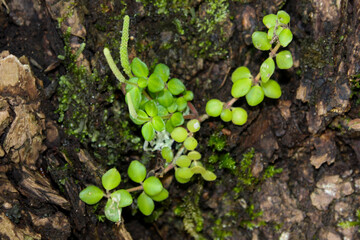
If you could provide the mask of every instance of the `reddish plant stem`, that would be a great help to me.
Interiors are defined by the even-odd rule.
[[[141,185],[139,185],[139,186],[128,189],[125,189],[129,192],[133,192],[136,191],[143,190],[143,186]]]

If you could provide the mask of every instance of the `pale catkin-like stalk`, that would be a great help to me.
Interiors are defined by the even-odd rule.
[[[103,51],[108,64],[113,73],[116,77],[121,83],[123,83],[127,80],[125,78],[117,67],[114,61],[108,48],[104,48],[104,50]]]
[[[128,15],[127,14],[124,18],[122,33],[120,48],[120,56],[121,64],[123,68],[125,73],[129,76],[129,78],[133,77],[132,72],[131,74],[131,69],[128,56],[128,49],[129,31],[129,27],[130,19]]]

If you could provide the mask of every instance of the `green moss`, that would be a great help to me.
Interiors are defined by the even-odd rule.
[[[96,70],[92,72],[88,72],[86,68],[82,66],[77,66],[76,61],[81,52],[73,54],[69,44],[70,31],[64,36],[65,44],[65,53],[63,57],[66,70],[66,74],[60,77],[57,95],[59,104],[56,111],[59,115],[59,120],[67,134],[74,136],[81,141],[84,145],[92,148],[96,157],[101,160],[109,164],[112,164],[123,156],[124,152],[141,149],[139,137],[133,135],[132,129],[127,120],[128,116],[126,107],[124,103],[115,100],[118,90],[115,83],[111,82],[107,77],[100,77]]]
[[[358,218],[354,221],[345,221],[338,223],[338,226],[344,228],[356,227],[356,226],[360,227],[360,214],[360,210],[357,210],[356,213],[356,218]],[[360,232],[360,228],[359,228],[358,232]]]
[[[252,230],[255,228],[266,225],[267,224],[263,221],[257,221],[257,218],[263,215],[263,211],[255,212],[255,208],[253,204],[251,204],[246,210],[246,211],[248,215],[248,220],[244,220],[240,222],[240,226],[241,226],[250,230]]]
[[[194,187],[194,189],[188,191],[187,195],[183,198],[183,202],[178,206],[174,210],[175,215],[182,217],[185,230],[195,239],[206,239],[198,232],[201,232],[203,228],[204,219],[203,219],[199,205],[200,198],[203,187],[200,183]]]
[[[213,233],[214,240],[220,240],[228,238],[232,236],[232,232],[231,230],[227,230],[224,226],[223,222],[221,218],[219,218],[215,220],[214,225],[211,229],[212,229]]]
[[[222,134],[220,133],[222,132],[216,132],[212,134],[209,139],[208,144],[209,147],[212,147],[213,151],[222,151],[224,148],[226,144],[226,136]]]

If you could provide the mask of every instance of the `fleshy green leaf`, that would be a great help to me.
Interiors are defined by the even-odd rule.
[[[159,194],[162,191],[163,187],[162,183],[161,182],[157,177],[153,176],[151,176],[144,181],[143,186],[144,190],[147,195],[152,196]]]
[[[102,176],[102,183],[103,187],[107,190],[111,190],[115,188],[119,185],[121,181],[121,177],[120,174],[116,168],[113,168],[109,170]]]
[[[255,31],[252,35],[252,40],[253,44],[255,47],[256,48],[263,51],[269,50],[272,46],[269,39],[268,40],[267,33],[259,31]]]
[[[237,125],[242,125],[246,123],[247,119],[248,116],[246,111],[242,108],[238,107],[232,109],[232,122]]]
[[[177,173],[178,177],[185,179],[188,179],[192,177],[194,173],[193,173],[191,169],[187,167],[180,167],[182,168],[177,168],[174,170],[178,172]]]
[[[281,93],[282,94],[280,85],[275,81],[274,80],[270,80],[266,83],[264,83],[261,85],[264,91],[265,96],[273,99],[277,99],[281,97]]]
[[[145,140],[150,142],[151,141],[152,141],[155,136],[155,130],[151,122],[146,122],[148,123],[145,123],[142,127],[141,131],[143,136]]]
[[[164,187],[163,190],[158,194],[150,197],[155,201],[160,202],[168,198],[169,194],[169,193]]]
[[[139,125],[142,125],[143,124],[149,120],[150,120],[150,119],[146,113],[142,110],[138,110],[136,111],[137,117],[138,118],[133,118],[130,114],[130,118],[135,124]]]
[[[192,160],[199,160],[201,158],[201,154],[197,151],[191,151],[186,155]]]
[[[137,58],[138,57],[134,58],[131,64],[131,69],[134,75],[138,77],[142,77],[146,78],[148,76],[149,72],[148,68],[145,63],[140,60],[141,59]]]
[[[104,195],[103,191],[99,188],[95,186],[91,185],[82,190],[79,194],[79,198],[87,204],[92,205],[97,203],[102,199]]]
[[[158,109],[154,100],[151,100],[147,102],[146,103],[144,107],[147,114],[152,117],[157,116],[158,112]]]
[[[269,14],[269,15],[264,16],[263,21],[264,24],[268,29],[275,26],[276,25],[277,17],[278,19],[277,15],[273,14]]]
[[[180,167],[189,167],[191,163],[191,161],[189,157],[185,155],[181,155],[176,161],[176,165]]]
[[[260,68],[260,73],[262,82],[266,83],[272,75],[274,73],[275,69],[275,64],[274,60],[270,57],[269,58],[265,60],[262,64]]]
[[[108,199],[108,200],[105,207],[104,212],[107,219],[114,222],[119,222],[121,221],[121,217],[122,209],[123,208],[119,207],[119,203],[118,202],[111,199]]]
[[[231,76],[232,82],[236,82],[237,80],[247,78],[251,78],[252,76],[250,71],[247,67],[243,66],[240,67],[238,67],[232,74],[232,78]]]
[[[287,24],[290,22],[290,18],[289,14],[282,10],[281,10],[277,12],[278,19],[280,23]]]
[[[162,157],[167,161],[165,162],[171,162],[173,159],[174,155],[172,149],[169,147],[164,147],[163,149],[162,147],[161,153]]]
[[[184,123],[184,119],[183,114],[179,112],[174,112],[176,113],[173,113],[170,119],[173,126],[177,127],[178,126],[182,125]]]
[[[247,103],[251,106],[255,106],[262,102],[264,98],[264,93],[261,87],[259,86],[254,86],[250,89],[249,93],[246,96]],[[233,116],[234,118],[234,115]]]
[[[192,101],[194,97],[194,95],[192,91],[187,90],[183,96],[186,101]]]
[[[180,97],[176,99],[176,103],[178,106],[177,110],[179,111],[183,111],[185,110],[187,106],[187,102],[184,97]]]
[[[131,180],[137,183],[139,183],[143,181],[145,179],[146,175],[146,168],[143,164],[136,160],[134,160],[130,163],[127,173],[128,171],[128,176],[129,176]]]
[[[293,37],[293,35],[289,28],[288,30],[287,28],[282,31],[281,32],[279,35],[279,41],[281,45],[281,46],[285,47],[289,45],[288,44],[292,41]]]
[[[234,82],[231,91],[231,95],[235,98],[239,98],[244,96],[250,91],[252,84],[252,80],[249,78],[242,78],[244,79],[240,79]]]
[[[220,100],[216,99],[212,99],[208,101],[206,105],[206,112],[209,116],[216,117],[220,116],[221,113],[223,108],[223,104]]]
[[[160,116],[157,116],[153,117],[151,122],[152,124],[152,125],[156,131],[160,132],[164,130],[165,130],[165,123],[161,117]]]
[[[173,95],[177,95],[185,91],[185,87],[181,80],[177,79],[178,78],[174,78],[170,80],[167,85],[169,90]]]
[[[184,184],[190,181],[191,178],[183,178],[179,177],[178,172],[175,168],[175,179],[180,183]]]
[[[164,81],[162,82],[167,82],[168,79],[170,75],[170,69],[164,64],[160,63],[156,65],[153,73],[154,73],[160,76],[160,78]]]
[[[291,52],[287,50],[286,50],[279,52],[276,56],[276,60],[277,66],[281,69],[288,69],[292,67],[293,66],[293,62]]]
[[[223,120],[221,121],[228,122],[232,120],[232,111],[229,109],[223,109],[222,114],[221,112],[220,118]]]
[[[190,151],[195,149],[196,148],[198,144],[197,140],[193,137],[187,137],[185,141],[184,142],[184,147],[188,150]]]
[[[185,128],[181,127],[176,127],[176,129],[175,127],[171,133],[171,137],[177,142],[181,142],[185,141],[186,137],[187,139],[188,134],[187,130]]]
[[[118,207],[122,208],[131,205],[133,201],[133,199],[130,193],[127,191],[123,189],[116,191],[111,194],[111,199],[112,199],[117,202],[118,202]]]
[[[195,119],[193,119],[189,121],[188,120],[187,127],[189,131],[194,133],[195,132],[199,131],[200,129],[200,124],[199,120]]]
[[[172,105],[174,101],[174,98],[170,91],[168,89],[164,89],[164,90],[160,92],[157,98],[158,102],[165,107],[168,107]]]
[[[155,73],[151,74],[148,80],[148,86],[147,86],[149,91],[154,93],[159,92],[164,89],[165,85],[164,81],[162,80],[161,76]]]
[[[153,212],[155,205],[152,199],[144,192],[142,192],[139,196],[137,200],[137,204],[139,209],[144,215],[149,216]]]
[[[212,172],[208,170],[206,171],[205,172],[201,174],[204,180],[208,181],[212,181],[216,180],[216,175]]]

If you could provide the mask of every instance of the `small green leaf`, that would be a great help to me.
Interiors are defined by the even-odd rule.
[[[223,104],[220,100],[216,99],[212,99],[208,101],[206,105],[206,112],[209,116],[216,117],[220,116],[221,113],[223,108]]]
[[[108,199],[104,210],[106,218],[111,221],[115,222],[119,222],[121,221],[121,217],[122,209],[123,208],[119,207],[119,203],[118,202],[111,199]]]
[[[206,170],[200,162],[194,161],[191,165],[191,166],[190,170],[195,174],[201,174],[205,173]]]
[[[185,91],[185,87],[181,80],[177,79],[178,78],[174,78],[170,80],[167,84],[169,90],[173,95],[177,95]]]
[[[187,139],[188,134],[187,130],[185,128],[181,127],[176,127],[176,129],[175,127],[171,133],[171,137],[177,142],[181,142],[185,141],[186,137]]]
[[[135,183],[139,183],[141,182],[145,179],[146,175],[146,168],[143,164],[136,160],[133,160],[130,164],[128,168],[128,175],[132,181],[137,182]]]
[[[198,144],[197,140],[193,137],[187,137],[185,141],[184,142],[184,147],[188,150],[190,151],[195,149],[196,148]]]
[[[194,95],[192,91],[187,90],[183,96],[186,101],[192,101],[194,97]]]
[[[273,14],[269,14],[269,15],[264,16],[263,21],[264,24],[268,29],[275,26],[276,25],[277,17],[278,19],[277,15]]]
[[[176,99],[176,103],[178,106],[177,110],[179,111],[183,111],[185,110],[187,106],[187,102],[184,97],[179,97]]]
[[[172,105],[174,101],[174,98],[170,91],[167,89],[165,89],[159,93],[157,97],[158,102],[165,107],[168,107]]]
[[[200,130],[200,124],[199,120],[195,119],[193,119],[189,121],[188,120],[187,127],[189,131],[194,133]]]
[[[99,188],[95,186],[91,185],[82,190],[79,194],[79,198],[87,204],[92,205],[97,203],[102,199],[104,195],[103,191]]]
[[[138,82],[138,86],[141,88],[146,88],[148,83],[148,79],[143,77],[142,77],[140,78],[139,78]]]
[[[122,208],[131,205],[133,201],[133,199],[130,193],[127,191],[123,189],[115,191],[111,195],[111,199],[114,201],[118,202],[118,207]]]
[[[201,159],[201,154],[197,151],[191,151],[186,155],[192,160],[197,160]]]
[[[263,90],[260,86],[256,85],[251,88],[249,92],[246,96],[247,103],[251,106],[255,106],[262,102],[264,98],[264,94]],[[233,116],[234,118],[234,114],[233,112]]]
[[[272,75],[274,73],[275,69],[275,64],[274,60],[270,57],[269,58],[265,60],[262,64],[260,68],[260,74],[262,82],[266,83]]]
[[[137,204],[139,209],[144,215],[149,216],[153,212],[155,205],[152,199],[144,192],[142,192],[139,196],[137,200]]]
[[[181,155],[176,161],[176,165],[180,167],[189,167],[191,163],[191,159],[187,156],[185,155]]]
[[[293,66],[293,62],[291,52],[287,50],[286,50],[279,52],[276,56],[276,60],[277,66],[281,69],[288,69],[292,67]]]
[[[248,116],[246,111],[242,108],[238,107],[232,109],[232,122],[237,125],[242,125],[246,123],[247,119]]]
[[[146,122],[148,123],[145,123],[142,127],[141,131],[143,136],[145,140],[150,142],[151,141],[152,141],[155,136],[155,130],[151,122]]]
[[[280,85],[275,81],[274,80],[270,80],[266,83],[261,84],[262,89],[263,88],[265,96],[273,99],[277,99],[281,97],[281,93],[282,94]]]
[[[158,107],[158,116],[162,116],[160,117],[168,115],[169,113],[165,107],[161,105],[156,106]]]
[[[170,119],[166,121],[165,124],[165,130],[169,133],[171,133],[174,129],[175,128],[172,124],[170,120]]]
[[[162,156],[168,163],[172,161],[174,156],[173,153],[172,149],[169,147],[164,147],[163,149],[162,147],[161,154]]]
[[[232,74],[232,78],[231,76],[232,82],[236,82],[237,80],[247,78],[251,78],[252,76],[250,71],[247,67],[243,66],[240,67],[238,67]]]
[[[165,123],[161,117],[160,116],[157,116],[153,117],[151,122],[152,124],[152,125],[156,131],[160,132],[164,130],[165,130]]]
[[[252,80],[249,78],[242,78],[244,79],[240,79],[234,82],[231,91],[231,95],[235,98],[239,98],[244,96],[250,91],[252,84]]]
[[[268,40],[267,33],[259,31],[255,31],[252,35],[252,40],[253,44],[255,47],[256,48],[263,51],[270,50],[270,49],[272,46],[269,39]]]
[[[212,181],[216,180],[216,175],[212,172],[208,170],[206,171],[205,172],[201,174],[204,180],[208,181]]]
[[[293,37],[293,35],[289,28],[288,30],[287,28],[282,31],[281,32],[279,35],[279,41],[281,45],[281,46],[285,47],[289,45],[288,44],[292,41]]]
[[[170,75],[170,69],[164,64],[160,63],[156,65],[153,73],[154,73],[160,76],[160,78],[164,81],[162,82],[167,82],[168,79]]]
[[[129,92],[131,89],[136,88],[136,85],[128,84],[129,83],[131,83],[138,84],[139,78],[135,77],[130,78],[126,83],[128,83],[126,84],[125,88],[126,92]]]
[[[154,100],[151,100],[147,102],[146,103],[144,107],[147,114],[151,117],[157,116],[158,112],[158,109]]]
[[[148,86],[147,86],[149,91],[154,93],[159,92],[164,89],[165,85],[164,81],[162,80],[161,76],[155,73],[151,74],[148,80]]]
[[[173,113],[177,110],[178,106],[175,100],[169,107],[167,107],[168,112]]]
[[[191,169],[187,167],[180,167],[182,168],[177,168],[174,170],[178,172],[177,173],[178,177],[185,179],[188,179],[192,177],[194,173],[193,173]]]
[[[144,190],[147,195],[152,196],[159,194],[162,191],[163,187],[162,183],[161,182],[157,177],[153,176],[151,176],[144,181],[143,186]]]
[[[178,176],[178,171],[175,170],[175,174],[173,175],[175,175],[175,179],[180,183],[184,184],[190,181],[191,178],[182,178]]]
[[[182,125],[184,123],[184,119],[183,114],[179,112],[174,112],[176,113],[173,113],[170,119],[173,126],[176,127]]]
[[[119,185],[121,181],[121,177],[120,174],[116,168],[113,168],[109,170],[102,176],[102,183],[103,187],[107,190],[111,190],[115,188]]]
[[[134,75],[138,77],[142,77],[146,78],[148,76],[149,72],[148,68],[145,63],[140,60],[141,59],[137,58],[138,57],[134,58],[131,64],[131,69]]]
[[[287,24],[290,22],[290,18],[289,14],[282,10],[281,10],[277,12],[278,19],[280,23]]]
[[[221,112],[220,118],[223,120],[221,121],[228,122],[232,120],[232,111],[229,109],[223,109],[222,114]]]
[[[158,194],[150,197],[155,201],[160,202],[168,198],[169,194],[169,193],[164,187],[163,190]]]

